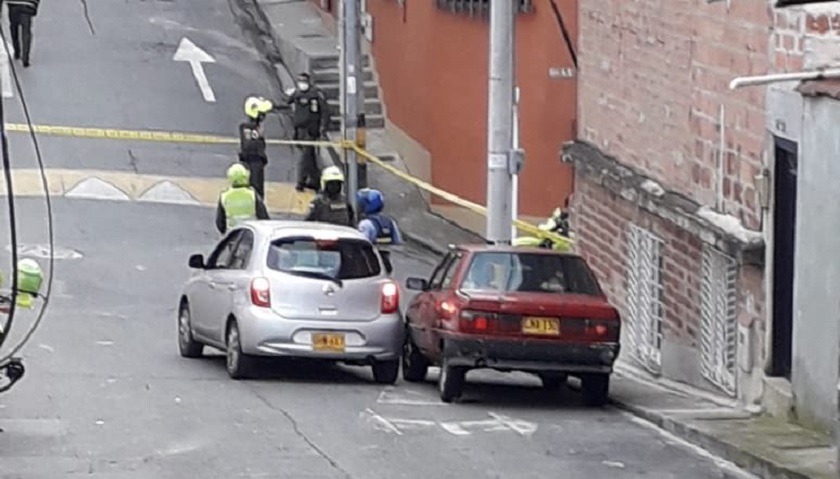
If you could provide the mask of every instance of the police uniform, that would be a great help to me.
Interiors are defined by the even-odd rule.
[[[223,234],[228,230],[236,226],[245,221],[256,219],[269,219],[265,205],[261,197],[250,187],[231,187],[222,193],[220,197],[217,212],[216,224],[219,231]]]
[[[289,96],[288,103],[293,106],[294,140],[307,141],[316,141],[321,139],[321,132],[326,128],[329,117],[328,104],[325,96],[321,90],[311,85],[308,90],[304,91],[297,89]],[[297,168],[298,172],[297,185],[299,191],[308,186],[315,189],[319,181],[319,172],[316,154],[316,146],[302,146]]]
[[[261,197],[264,197],[264,171],[267,164],[266,143],[263,132],[263,127],[261,123],[250,119],[243,122],[239,125],[240,149],[239,158],[241,162],[247,166],[250,171],[250,184]]]
[[[22,59],[25,67],[30,66],[30,55],[32,40],[32,19],[37,15],[39,6],[40,0],[2,0],[7,4],[14,55],[16,59]]]
[[[314,221],[327,223],[344,226],[352,226],[354,222],[354,216],[352,208],[348,203],[344,194],[331,198],[324,194],[320,194],[314,198],[310,204],[310,209],[305,221]]]

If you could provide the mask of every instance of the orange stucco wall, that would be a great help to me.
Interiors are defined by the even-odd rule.
[[[486,187],[488,64],[488,18],[475,18],[438,9],[434,0],[406,0],[403,7],[395,0],[367,0],[367,11],[372,15],[374,36],[372,46],[389,120],[424,146],[432,155],[432,181],[436,186],[479,203],[485,203]],[[526,164],[520,182],[520,214],[543,217],[561,204],[572,191],[572,167],[560,163],[559,154],[562,143],[573,139],[576,113],[576,79],[550,79],[549,68],[569,68],[573,65],[556,18],[548,0],[538,1],[534,12],[520,15],[517,24],[517,77],[521,92],[520,120],[521,142],[527,153]],[[572,39],[577,38],[577,0],[554,0],[560,9]]]

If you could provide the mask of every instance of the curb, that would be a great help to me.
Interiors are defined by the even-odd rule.
[[[718,439],[695,428],[659,413],[631,404],[615,400],[611,400],[612,405],[639,418],[649,422],[662,429],[723,459],[729,461],[748,472],[764,479],[814,479],[814,478],[778,465],[769,460],[764,459]]]

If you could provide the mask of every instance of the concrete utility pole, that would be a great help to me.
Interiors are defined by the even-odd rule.
[[[487,205],[488,212],[486,234],[488,241],[497,244],[510,244],[512,223],[512,195],[513,133],[514,75],[515,21],[518,0],[497,0],[490,3],[490,48],[489,83]]]
[[[365,100],[358,97],[363,94],[364,78],[362,72],[361,31],[360,12],[360,0],[342,0],[341,17],[342,30],[341,35],[341,67],[342,77],[343,99],[342,135],[344,140],[355,140],[359,113],[359,104]],[[347,196],[351,203],[355,205],[355,197],[358,190],[358,159],[355,151],[346,149],[347,179]]]

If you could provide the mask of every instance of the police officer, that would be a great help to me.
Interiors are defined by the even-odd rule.
[[[290,92],[287,98],[287,103],[293,107],[294,140],[303,141],[316,141],[324,138],[330,115],[326,97],[320,89],[313,85],[308,74],[304,73],[297,78],[297,88]],[[298,176],[296,188],[300,192],[307,188],[317,190],[319,172],[316,154],[316,146],[302,146],[298,164]]]
[[[309,213],[305,220],[328,223],[345,226],[352,226],[354,222],[354,215],[353,208],[348,204],[347,199],[342,192],[344,176],[340,169],[334,165],[324,169],[321,175],[321,190],[311,203]]]
[[[358,229],[373,243],[381,245],[397,245],[402,244],[402,238],[396,221],[392,218],[381,213],[384,207],[384,201],[383,196],[379,190],[366,188],[357,192],[357,201],[359,205],[359,209],[363,211],[366,216],[359,222]]]
[[[236,163],[227,169],[227,175],[230,185],[228,189],[221,193],[217,209],[216,225],[220,233],[224,234],[229,229],[245,221],[256,219],[266,220],[270,218],[262,198],[249,184],[249,170],[240,163]]]
[[[11,35],[15,59],[22,59],[24,67],[30,67],[30,55],[32,40],[32,23],[33,19],[37,14],[40,0],[3,0],[8,6],[8,13],[10,25]]]
[[[239,125],[240,148],[239,157],[240,161],[246,165],[250,172],[250,184],[261,197],[265,197],[264,188],[264,170],[268,161],[266,151],[266,141],[264,135],[264,126],[263,122],[267,114],[275,110],[273,102],[261,97],[252,96],[246,99],[244,107],[247,119]]]

